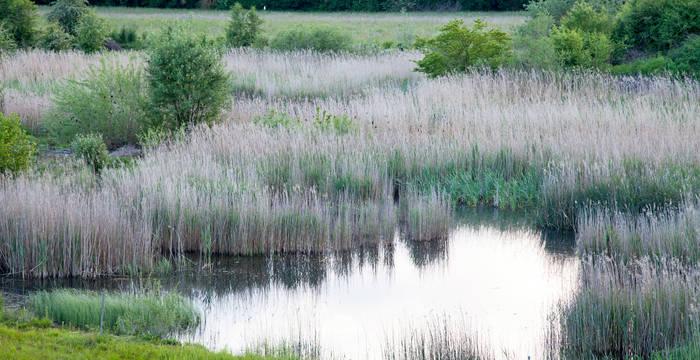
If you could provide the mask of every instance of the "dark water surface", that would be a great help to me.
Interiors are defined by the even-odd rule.
[[[578,264],[574,256],[572,235],[543,233],[534,229],[522,215],[500,212],[491,208],[459,211],[450,238],[443,242],[419,243],[405,240],[398,229],[393,243],[335,255],[256,257],[249,258],[227,257],[215,258],[211,270],[181,272],[160,280],[164,288],[176,288],[183,294],[192,298],[203,314],[203,323],[193,334],[183,337],[184,341],[197,342],[216,350],[227,349],[235,353],[264,344],[311,342],[339,358],[360,359],[378,359],[389,346],[388,339],[409,336],[412,330],[434,322],[436,318],[452,320],[478,332],[499,357],[522,359],[541,357],[548,316],[557,302],[567,297],[575,290]],[[13,278],[1,280],[4,291],[21,295],[33,290],[59,287],[129,289],[140,286],[137,280],[124,278],[94,281],[73,280],[26,281]]]

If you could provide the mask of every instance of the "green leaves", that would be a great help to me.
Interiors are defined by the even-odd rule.
[[[467,72],[470,68],[482,66],[495,68],[505,63],[511,57],[510,38],[504,31],[496,29],[487,29],[487,24],[478,19],[476,19],[472,28],[465,27],[462,20],[453,20],[442,27],[438,36],[432,39],[418,39],[415,46],[425,54],[423,59],[416,62],[418,66],[416,70],[427,74],[431,77],[443,76],[454,72]]]
[[[262,39],[261,34],[262,30],[261,28],[263,21],[257,14],[255,7],[252,7],[248,10],[244,9],[240,3],[236,2],[231,11],[231,19],[226,31],[226,39],[229,46],[236,47],[246,47],[258,44]]]
[[[18,115],[14,114],[7,116],[0,113],[0,174],[13,173],[26,169],[28,167],[33,156],[36,152],[35,144],[31,141],[29,136],[21,127],[21,123]]]

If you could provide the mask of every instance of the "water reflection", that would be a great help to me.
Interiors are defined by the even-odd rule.
[[[248,258],[225,257],[215,258],[211,271],[187,271],[161,280],[164,287],[175,288],[193,298],[204,314],[202,326],[184,340],[201,343],[215,350],[226,349],[239,353],[257,344],[309,340],[339,357],[355,359],[372,359],[381,357],[389,335],[398,333],[409,324],[425,323],[436,315],[466,319],[487,339],[497,354],[506,351],[517,358],[539,358],[548,314],[558,300],[574,290],[578,267],[574,255],[572,235],[534,231],[526,216],[489,209],[465,210],[457,216],[457,224],[446,241],[420,243],[403,239],[398,230],[394,242],[331,256],[315,255]],[[140,285],[133,280],[89,282],[53,281],[33,283],[14,280],[10,286],[28,289],[67,286],[85,288],[126,289]]]

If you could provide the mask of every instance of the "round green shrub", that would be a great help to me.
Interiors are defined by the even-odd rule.
[[[74,44],[74,38],[63,30],[57,23],[50,23],[43,31],[37,45],[43,49],[53,51],[60,51],[72,49]]]
[[[50,22],[54,22],[58,24],[68,33],[74,36],[76,35],[76,30],[81,18],[89,11],[88,0],[57,0],[51,4],[51,8],[47,15],[47,20]]]
[[[433,39],[419,39],[414,45],[424,53],[424,58],[416,62],[418,66],[416,70],[427,74],[431,77],[441,76],[457,72],[467,72],[470,68],[484,66],[494,69],[508,62],[512,55],[510,44],[510,37],[503,31],[496,29],[487,29],[487,24],[477,18],[472,28],[466,27],[462,20],[454,20],[449,22],[440,29],[440,33]]]
[[[263,21],[257,14],[255,7],[252,7],[248,10],[244,9],[241,4],[236,2],[231,11],[231,18],[226,31],[226,40],[228,45],[234,47],[245,47],[252,46],[258,43],[260,40],[262,30],[261,27]]]
[[[71,148],[73,151],[75,156],[85,161],[85,162],[93,171],[97,175],[101,174],[102,170],[107,166],[109,159],[109,155],[101,134],[77,134],[71,144]]]
[[[180,28],[168,28],[160,36],[149,50],[146,68],[149,89],[152,126],[162,126],[174,130],[186,125],[205,123],[210,124],[217,120],[222,110],[229,100],[229,76],[225,71],[221,56],[212,43],[203,38],[194,37]]]
[[[94,53],[104,48],[104,42],[107,37],[107,31],[103,19],[98,16],[92,11],[91,11],[84,14],[80,19],[75,29],[75,39],[77,47],[87,53]]]
[[[0,24],[4,24],[7,30],[16,44],[22,47],[32,46],[38,36],[38,21],[37,8],[31,0],[0,0]]]
[[[696,0],[629,0],[622,8],[618,14],[615,25],[615,36],[620,40],[640,50],[651,51],[668,50],[677,46],[691,35],[700,33],[700,1]]]
[[[287,51],[298,50],[313,50],[323,52],[336,52],[347,51],[351,49],[352,40],[350,36],[335,28],[324,26],[317,26],[313,27],[300,27],[280,32],[270,41],[270,48]]]
[[[678,48],[671,51],[669,55],[676,65],[679,72],[687,74],[693,74],[700,77],[700,35],[694,35],[689,38]]]
[[[29,165],[33,156],[36,152],[36,145],[31,141],[29,135],[22,129],[19,116],[15,114],[5,115],[0,112],[0,174],[15,173],[20,171],[26,169]]]

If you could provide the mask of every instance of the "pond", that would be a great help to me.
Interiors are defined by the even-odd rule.
[[[577,286],[578,262],[575,258],[572,235],[540,232],[531,227],[525,216],[491,209],[460,210],[448,239],[436,242],[422,243],[406,240],[398,229],[393,243],[335,255],[252,257],[222,257],[213,259],[211,269],[204,271],[185,271],[161,280],[163,287],[174,288],[192,298],[203,314],[202,324],[194,333],[181,337],[185,341],[201,343],[214,350],[226,349],[236,353],[265,344],[307,344],[334,358],[361,359],[379,359],[396,344],[416,331],[440,321],[461,326],[476,334],[497,356],[522,359],[542,357],[548,318],[559,301],[571,295]],[[40,288],[64,287],[126,289],[139,285],[131,279],[115,279],[95,281],[57,280],[28,282],[17,279],[3,279],[4,290],[22,293]]]

